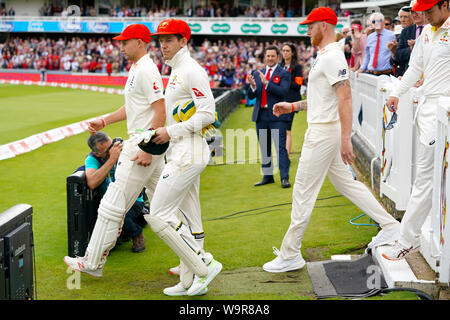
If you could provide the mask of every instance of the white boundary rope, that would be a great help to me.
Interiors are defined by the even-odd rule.
[[[9,143],[0,146],[0,161],[14,157],[18,155],[30,152],[40,147],[86,131],[88,126],[88,122],[96,118],[89,119],[67,125],[40,133]],[[69,88],[83,90],[87,90],[112,94],[124,94],[122,89],[109,88],[76,84],[48,82],[44,82],[12,80],[8,80],[0,79],[0,84],[25,85],[33,85],[55,87]]]

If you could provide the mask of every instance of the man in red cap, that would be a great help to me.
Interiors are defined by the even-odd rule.
[[[107,125],[127,119],[127,130],[130,138],[123,143],[123,148],[117,163],[115,174],[115,181],[109,185],[106,192],[102,198],[98,211],[98,216],[84,257],[71,258],[66,256],[64,260],[67,265],[74,270],[84,272],[96,277],[101,277],[103,268],[110,250],[115,244],[117,238],[120,234],[125,213],[130,209],[145,186],[150,200],[164,165],[164,155],[154,155],[144,152],[138,147],[138,143],[142,140],[140,132],[151,128],[162,127],[165,122],[165,109],[162,80],[161,76],[156,66],[147,53],[147,45],[150,40],[150,31],[146,26],[139,24],[134,24],[129,26],[118,36],[112,39],[121,40],[121,51],[133,64],[130,70],[124,92],[125,104],[117,110],[108,115],[89,122],[88,129],[93,135]]]
[[[166,155],[167,161],[155,191],[149,214],[144,216],[152,229],[180,258],[180,281],[177,285],[164,289],[164,294],[172,296],[187,295],[201,295],[206,293],[208,285],[222,269],[222,264],[214,259],[212,255],[203,250],[203,232],[201,218],[201,209],[199,196],[200,175],[210,160],[210,151],[205,139],[201,135],[202,129],[215,122],[215,102],[206,72],[190,55],[187,46],[191,32],[187,23],[178,19],[168,19],[160,23],[154,36],[158,37],[162,52],[167,64],[172,68],[165,94],[167,127],[160,126],[156,130],[155,143],[171,143]]]
[[[386,104],[393,112],[398,109],[399,97],[413,87],[423,76],[422,96],[417,107],[415,119],[417,129],[415,133],[417,137],[415,145],[416,155],[416,176],[406,211],[402,219],[399,239],[394,246],[389,247],[381,254],[385,258],[391,260],[400,260],[412,253],[418,251],[420,247],[420,234],[422,226],[432,207],[435,141],[436,137],[436,114],[438,99],[443,96],[450,96],[450,20],[449,1],[427,0],[419,0],[412,8],[413,11],[422,11],[430,24],[426,25],[416,42],[411,60],[408,68],[401,80],[393,89]]]
[[[354,158],[353,149],[350,137],[352,126],[352,101],[348,66],[342,49],[339,43],[335,41],[335,26],[337,22],[337,15],[330,8],[318,8],[313,10],[302,24],[308,24],[307,34],[311,37],[311,43],[319,48],[317,57],[313,64],[308,77],[307,101],[300,101],[293,103],[284,102],[278,103],[274,106],[273,113],[277,116],[288,113],[307,109],[307,117],[308,127],[305,137],[293,190],[293,199],[290,225],[284,237],[280,250],[274,247],[274,252],[277,257],[263,266],[264,270],[268,272],[284,272],[303,268],[306,263],[301,254],[301,242],[317,198],[324,180],[327,174],[337,191],[344,195],[381,226],[382,230],[367,246],[371,248],[387,242],[394,242],[398,232],[399,223],[387,213],[364,184],[354,179],[348,167],[352,163]]]

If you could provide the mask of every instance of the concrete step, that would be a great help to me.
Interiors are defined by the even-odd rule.
[[[436,281],[437,277],[433,270],[428,265],[422,255],[418,252],[405,259],[397,261],[391,261],[382,257],[382,253],[384,253],[388,246],[381,246],[372,250],[372,256],[380,268],[382,273],[389,288],[411,288],[420,290],[434,297],[439,296],[439,286]]]

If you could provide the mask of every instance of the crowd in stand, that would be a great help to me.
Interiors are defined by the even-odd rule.
[[[157,5],[152,6],[151,8],[144,6],[131,7],[127,5],[123,6],[112,7],[109,11],[109,16],[118,17],[161,17],[166,18],[178,16],[195,17],[253,17],[257,18],[280,17],[297,17],[302,16],[302,9],[295,10],[293,7],[273,6],[235,6],[228,4],[222,5],[198,6],[194,8],[191,6],[185,10],[175,6],[168,8]],[[63,14],[65,9],[60,6],[45,3],[39,10],[40,16],[51,16]],[[97,16],[98,14],[93,6],[86,6],[81,8],[80,13],[83,16]],[[337,2],[331,5],[332,9],[336,12],[338,16],[347,16],[351,13],[346,10],[341,10]],[[4,15],[8,15],[6,11]],[[304,13],[309,13],[310,10]]]
[[[410,10],[415,1],[413,0],[410,5],[405,6],[400,9],[396,17],[385,16],[379,12],[374,12],[368,18],[364,25],[361,20],[352,20],[350,28],[344,28],[342,34],[337,34],[337,39],[343,46],[345,54],[351,70],[361,73],[361,72],[368,73],[375,75],[392,75],[397,77],[401,77],[408,67],[409,61],[414,52],[415,42],[421,33],[424,26],[428,23],[423,12],[415,12]]]
[[[32,37],[22,38],[12,36],[7,42],[0,44],[0,68],[9,69],[25,69],[93,73],[126,74],[131,65],[120,52],[119,42],[106,37],[102,37],[95,39],[91,37],[74,37],[70,39],[62,38],[56,39]],[[398,17],[370,16],[364,24],[361,20],[352,20],[350,28],[344,28],[342,33],[336,35],[336,40],[341,42],[351,70],[359,72],[366,72],[374,74],[392,74],[396,76],[402,76],[414,46],[414,41],[417,34],[414,28],[414,35],[407,39],[405,30],[414,26],[424,25],[425,21],[420,22],[415,13],[411,14],[410,7],[406,6],[401,9]],[[255,40],[233,39],[227,39],[211,41],[205,38],[202,44],[198,46],[189,45],[192,56],[205,68],[211,80],[221,87],[239,87],[245,85],[247,74],[263,65],[263,48],[272,44],[280,47],[282,43],[277,40],[264,42]],[[303,70],[303,75],[306,83],[311,63],[315,55],[315,49],[299,39],[295,44],[298,52],[299,62]],[[170,75],[170,67],[165,64],[155,41],[151,41],[149,48],[150,54],[157,65],[162,75]],[[383,34],[378,60],[378,66],[374,66],[373,59],[374,53],[370,43],[371,39],[378,33]]]
[[[120,52],[119,42],[103,37],[96,39],[85,37],[74,37],[70,39],[56,39],[31,37],[27,38],[11,37],[7,42],[0,44],[0,68],[6,69],[39,70],[60,71],[90,73],[126,74],[131,65]],[[190,42],[189,47],[191,54],[206,70],[211,80],[216,82],[218,86],[227,87],[234,87],[243,85],[249,72],[263,64],[263,48],[270,44],[280,45],[279,41],[267,42],[240,39],[211,41],[206,38],[200,46],[193,46]],[[315,50],[300,40],[296,45],[298,49],[299,62],[304,68],[306,75]],[[149,47],[150,54],[157,65],[162,75],[170,75],[170,67],[165,64],[156,42],[152,41]]]

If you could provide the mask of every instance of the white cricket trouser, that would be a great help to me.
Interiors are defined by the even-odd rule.
[[[306,132],[293,189],[293,198],[290,225],[284,237],[281,247],[281,255],[283,259],[292,259],[300,254],[301,242],[321,187],[327,174],[331,182],[339,193],[345,196],[376,222],[384,229],[391,229],[399,223],[388,213],[384,209],[364,184],[354,179],[348,167],[342,160],[340,152],[341,136],[340,121],[330,123],[318,124],[310,124]]]
[[[98,211],[98,216],[85,256],[88,269],[95,269],[103,267],[110,250],[114,247],[117,238],[120,234],[126,212],[130,209],[145,186],[150,200],[155,190],[160,175],[164,166],[164,155],[153,155],[151,165],[146,167],[137,164],[136,161],[130,161],[141,150],[137,145],[138,141],[136,136],[132,137],[124,142],[123,149],[117,163],[115,174],[115,181],[109,185],[107,190],[102,198]]]
[[[434,159],[436,131],[436,120],[435,115],[437,104],[435,99],[425,98],[418,107],[419,108],[416,123],[417,128],[416,133],[418,138],[415,139],[416,165],[416,173],[409,201],[404,215],[401,222],[400,237],[399,242],[406,247],[419,245],[420,235],[422,226],[431,210],[432,206],[433,183],[434,171]]]
[[[188,224],[193,234],[202,233],[201,209],[199,197],[200,179],[200,174],[205,168],[209,160],[209,154],[201,155],[191,161],[168,161],[161,174],[150,207],[150,214],[156,216],[160,219],[168,223],[174,228],[182,221]]]
[[[200,174],[205,168],[210,158],[210,153],[209,148],[203,138],[195,137],[190,138],[188,137],[177,145],[174,143],[169,151],[168,162],[165,166],[160,176],[150,207],[150,214],[169,224],[172,228],[177,229],[181,222],[189,228],[189,232],[183,235],[189,238],[188,242],[191,249],[206,261],[212,260],[212,255],[203,251],[203,232],[199,194],[200,182]],[[186,267],[181,259],[180,263],[184,271],[181,272],[181,281],[186,288],[191,285],[193,277],[193,271]]]

